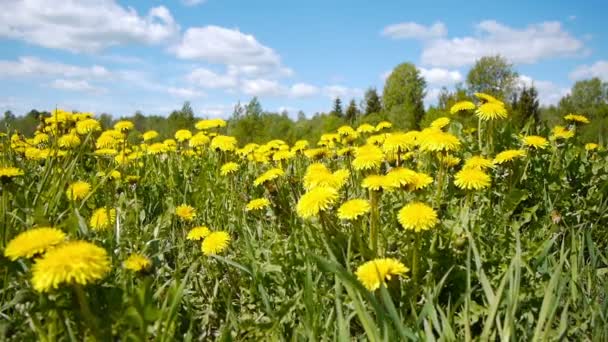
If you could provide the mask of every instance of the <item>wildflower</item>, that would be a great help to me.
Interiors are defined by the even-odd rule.
[[[186,221],[193,221],[196,216],[197,216],[196,211],[193,207],[185,204],[184,204],[177,206],[175,210],[175,214],[183,220]]]
[[[278,178],[279,177],[284,175],[284,171],[278,168],[274,168],[267,171],[255,179],[253,184],[256,186],[261,185],[267,182]]]
[[[352,162],[353,167],[357,170],[368,170],[378,168],[381,164],[384,159],[384,155],[382,151],[379,147],[372,145],[367,144],[356,149],[355,154],[355,158]]]
[[[586,117],[583,115],[571,114],[569,114],[563,117],[566,121],[570,121],[570,122],[587,124],[590,123],[590,120]]]
[[[93,230],[105,230],[111,228],[114,224],[116,220],[116,209],[98,208],[93,213],[89,222],[90,225]]]
[[[51,247],[61,243],[65,240],[66,236],[65,233],[58,229],[50,227],[41,227],[28,230],[19,234],[8,243],[4,251],[4,256],[13,261],[17,260],[19,258],[31,258],[36,255],[41,254]]]
[[[233,151],[236,149],[237,141],[235,137],[230,136],[218,135],[211,140],[211,144],[210,147],[215,150],[218,150],[226,152],[229,151]]]
[[[264,209],[270,206],[270,202],[268,199],[264,198],[257,198],[259,199],[254,199],[249,202],[246,206],[245,210],[247,211],[251,211]]]
[[[161,143],[155,143],[147,147],[147,153],[150,154],[155,155],[164,153],[168,151],[168,150],[165,144]]]
[[[165,146],[166,151],[176,151],[177,147],[177,144],[175,140],[171,139],[166,139],[163,141],[163,145]]]
[[[327,149],[323,148],[316,148],[312,149],[309,149],[304,151],[304,154],[307,158],[312,159],[317,159],[323,157],[326,153],[327,155]]]
[[[32,282],[34,289],[40,292],[47,292],[53,289],[57,289],[61,284],[75,284],[86,285],[103,278],[110,270],[110,260],[105,249],[88,242],[82,241],[72,241],[61,245],[46,252],[42,258],[37,260],[32,269]]]
[[[374,191],[387,190],[391,188],[399,186],[399,184],[391,178],[383,175],[369,175],[363,179],[362,183],[362,187]]]
[[[481,120],[486,121],[493,120],[501,118],[507,118],[507,111],[503,103],[499,102],[486,102],[477,108],[476,114]]]
[[[409,150],[415,147],[416,143],[417,131],[412,131],[405,133],[400,132],[392,133],[387,136],[383,143],[382,148],[385,153],[391,153],[404,152]]]
[[[303,195],[299,200],[296,207],[297,214],[301,217],[305,219],[318,215],[320,211],[326,211],[338,198],[338,192],[336,189],[329,187],[315,187]]]
[[[490,186],[491,180],[490,176],[481,170],[473,168],[469,168],[467,169],[463,169],[455,174],[454,184],[461,189],[468,190],[479,190]]]
[[[204,238],[201,248],[202,252],[206,255],[217,254],[223,252],[228,246],[231,239],[229,233],[222,231],[218,231],[216,232],[211,232],[208,236]]]
[[[488,102],[492,102],[503,103],[491,95],[484,93],[478,92],[474,94],[477,98],[487,103]]]
[[[448,125],[450,123],[450,119],[446,117],[441,117],[431,122],[430,127],[432,128],[441,129]]]
[[[239,170],[239,166],[237,163],[231,162],[227,162],[229,163],[226,163],[221,166],[220,173],[222,176],[226,176],[230,174],[234,173]]]
[[[566,128],[562,126],[556,125],[558,126],[553,127],[552,132],[551,139],[554,140],[558,139],[562,139],[566,140],[571,138],[574,137],[575,133],[573,130],[569,130]]]
[[[85,135],[95,131],[99,131],[101,130],[101,126],[99,122],[97,120],[89,118],[90,119],[85,119],[76,123],[76,132],[81,135]]]
[[[208,227],[204,226],[198,226],[194,228],[193,228],[189,231],[187,237],[185,237],[189,240],[196,241],[201,240],[208,236],[211,233]]]
[[[418,137],[419,145],[421,151],[434,152],[444,151],[446,152],[453,151],[457,150],[460,146],[460,142],[457,137],[449,133],[443,132],[443,131],[431,128],[426,128],[428,129],[423,130]]]
[[[494,165],[493,161],[489,159],[484,158],[480,156],[473,156],[465,161],[465,163],[463,167],[463,169],[475,169],[482,170],[488,168],[492,168]]]
[[[207,130],[212,128],[225,127],[227,122],[221,119],[205,119],[207,120],[202,120],[198,122],[195,124],[195,128],[199,130]]]
[[[82,181],[76,181],[69,186],[67,192],[66,190],[66,194],[69,200],[79,200],[85,198],[89,193],[91,189],[91,187],[89,183]]]
[[[157,131],[153,130],[148,130],[150,131],[145,132],[142,136],[144,142],[147,142],[154,139],[159,136],[159,133]]]
[[[41,145],[46,144],[48,143],[50,139],[49,135],[45,133],[35,132],[34,140],[33,141],[34,145]]]
[[[362,199],[352,199],[342,204],[338,209],[337,217],[343,220],[355,220],[360,217],[368,213],[371,209],[369,201]]]
[[[175,139],[179,142],[183,142],[190,139],[192,137],[192,133],[188,130],[186,129],[182,129],[177,131],[176,131],[174,135]]]
[[[202,132],[200,132],[196,134],[189,140],[189,146],[193,148],[204,146],[210,142],[210,138]]]
[[[25,174],[24,173],[22,169],[14,167],[0,167],[0,180],[9,180],[15,177],[21,176]]]
[[[588,151],[592,151],[598,149],[599,145],[595,143],[588,143],[583,147]]]
[[[460,101],[456,103],[450,108],[450,114],[455,114],[462,111],[468,111],[473,110],[475,109],[475,105],[473,102],[469,101]]]
[[[507,150],[497,154],[493,161],[494,164],[504,164],[504,163],[512,161],[517,158],[522,158],[526,156],[526,151],[524,150]]]
[[[81,142],[80,138],[75,134],[68,134],[61,136],[58,140],[58,146],[62,148],[67,149],[73,148],[78,146],[82,143]]]
[[[94,151],[94,154],[98,156],[115,156],[119,153],[118,152],[116,149],[108,148],[104,148],[102,149],[98,149]]]
[[[295,152],[288,150],[282,150],[275,153],[274,153],[272,158],[274,161],[278,161],[287,160],[292,158],[295,157]]]
[[[416,176],[417,176],[415,171],[405,168],[397,167],[392,169],[387,173],[386,177],[391,179],[389,182],[395,184],[396,187],[408,185],[414,183]]]
[[[309,142],[306,140],[299,140],[295,142],[293,148],[292,146],[292,151],[296,152],[300,152],[305,150],[309,145]]]
[[[122,132],[126,132],[131,130],[134,128],[134,124],[131,122],[126,120],[122,120],[115,123],[114,128],[117,131]]]
[[[461,160],[461,159],[452,155],[438,155],[439,161],[444,165],[448,167],[453,167],[459,164]]]
[[[375,132],[375,127],[369,124],[365,123],[359,126],[356,131],[359,133],[371,133]]]
[[[409,184],[410,190],[419,190],[425,188],[432,183],[433,183],[433,178],[430,176],[424,173],[420,172],[417,172],[413,175],[411,183]]]
[[[145,271],[150,268],[152,264],[149,258],[145,256],[140,254],[134,253],[129,256],[123,263],[123,267],[128,270],[135,272],[140,272]]]
[[[380,131],[384,129],[387,129],[392,127],[392,123],[391,123],[387,121],[383,121],[379,123],[378,123],[375,128],[375,131]]]
[[[419,202],[414,202],[409,204],[408,204],[401,209],[398,214],[398,220],[404,228],[418,232],[424,230],[428,230],[434,227],[438,222],[437,214],[434,209],[427,205]]]
[[[358,279],[368,290],[373,291],[377,289],[382,285],[385,285],[386,281],[390,281],[393,276],[405,275],[410,270],[399,261],[392,258],[381,258],[369,261],[359,266],[355,273]]]
[[[533,147],[531,148],[538,149],[545,149],[548,145],[548,141],[544,137],[536,136],[532,135],[534,136],[529,136],[523,137],[523,142],[524,146]]]

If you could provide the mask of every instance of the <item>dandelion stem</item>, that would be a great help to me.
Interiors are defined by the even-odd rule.
[[[378,254],[378,231],[379,217],[378,198],[379,193],[370,189],[371,216],[370,214],[370,247],[375,258]]]
[[[86,324],[88,324],[91,331],[94,336],[99,337],[99,328],[97,318],[92,312],[85,294],[84,290],[81,285],[75,284],[73,287],[75,293],[80,307],[80,310]]]

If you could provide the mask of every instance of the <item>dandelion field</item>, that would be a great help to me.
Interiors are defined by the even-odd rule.
[[[322,135],[320,141],[297,141],[290,144],[280,140],[244,145],[225,133],[225,120],[208,118],[164,141],[154,132],[136,132],[132,123],[124,120],[104,129],[90,114],[54,111],[30,138],[9,131],[1,137],[1,261],[0,339],[13,341],[150,340],[390,341],[409,340],[608,340],[608,258],[608,151],[594,142],[580,140],[576,128],[593,124],[584,115],[568,114],[560,125],[550,129],[526,125],[521,132],[509,125],[509,113],[501,101],[482,93],[452,106],[450,114],[417,131],[398,131],[387,121],[346,126]],[[475,128],[463,126],[462,119],[475,120]]]

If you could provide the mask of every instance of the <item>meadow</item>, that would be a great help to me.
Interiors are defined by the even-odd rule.
[[[249,340],[280,341],[367,340],[372,341],[607,340],[608,151],[596,141],[582,141],[576,130],[593,123],[582,112],[565,115],[558,126],[547,128],[525,125],[522,130],[514,130],[506,106],[498,99],[479,92],[474,98],[454,104],[447,115],[418,130],[400,131],[387,121],[346,126],[322,135],[319,141],[297,141],[292,144],[279,140],[241,145],[236,138],[226,135],[224,119],[205,119],[163,141],[155,131],[135,132],[133,123],[125,120],[105,128],[90,114],[55,110],[44,119],[31,137],[8,131],[1,138],[0,178],[1,182],[0,339],[12,341],[80,341],[85,340],[158,341]],[[459,117],[476,122],[475,128],[463,126]]]

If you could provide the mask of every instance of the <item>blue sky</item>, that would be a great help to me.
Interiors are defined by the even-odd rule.
[[[139,110],[145,113],[166,115],[188,99],[198,116],[228,117],[237,101],[244,103],[257,95],[266,110],[288,110],[292,117],[301,109],[310,116],[315,112],[330,110],[333,97],[340,96],[345,103],[354,97],[359,102],[365,89],[371,86],[381,91],[386,74],[397,64],[407,61],[416,64],[428,83],[426,103],[431,105],[442,85],[450,88],[463,81],[470,66],[482,55],[501,54],[513,61],[524,85],[534,83],[544,104],[556,103],[576,80],[597,76],[608,82],[608,34],[604,23],[608,5],[605,1],[505,1],[501,2],[475,1],[328,1],[144,0],[135,1],[119,0],[3,0],[0,4],[0,108],[20,114],[33,109],[61,108],[125,116]]]

